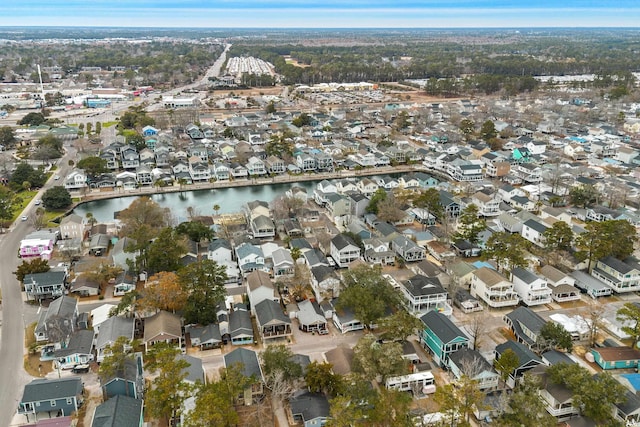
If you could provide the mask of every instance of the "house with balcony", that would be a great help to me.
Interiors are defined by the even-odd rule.
[[[265,162],[266,169],[269,174],[282,174],[286,172],[286,164],[283,160],[276,156],[271,155],[267,158]]]
[[[547,304],[552,301],[552,290],[548,287],[545,279],[527,270],[520,267],[516,267],[511,270],[512,276],[512,281],[514,285],[514,289],[518,294],[521,301],[528,306]]]
[[[488,267],[481,267],[472,273],[470,294],[474,297],[478,298],[492,308],[496,308],[514,306],[519,303],[519,297],[517,292],[515,292],[513,284],[498,272]]]
[[[204,181],[208,181],[211,177],[211,171],[207,162],[203,161],[197,156],[192,156],[189,160],[189,173],[193,182]]]
[[[295,161],[296,166],[297,166],[304,172],[308,172],[317,170],[316,160],[313,156],[307,153],[301,153],[296,156]]]
[[[281,338],[285,338],[292,335],[291,324],[291,319],[286,315],[284,313],[279,303],[269,299],[265,299],[254,307],[256,318],[256,322],[261,336],[264,341]]]
[[[340,218],[351,215],[352,209],[352,202],[351,198],[345,195],[336,193],[332,193],[325,196],[326,201],[325,206],[331,218]]]
[[[522,180],[525,184],[536,184],[542,182],[542,169],[538,166],[532,163],[521,163],[512,166],[511,171]]]
[[[580,412],[578,407],[574,406],[573,399],[574,394],[563,384],[553,382],[546,373],[545,371],[537,372],[541,368],[536,368],[534,375],[540,379],[541,388],[537,392],[542,399],[548,413],[555,417],[560,421],[578,416]]]
[[[339,296],[339,292],[341,287],[341,283],[336,273],[335,269],[326,265],[316,265],[310,269],[311,275],[310,282],[315,296],[318,301],[335,298]],[[310,251],[305,252],[309,253]]]
[[[254,332],[250,313],[245,305],[241,304],[235,304],[232,311],[229,312],[228,333],[228,337],[221,331],[223,343],[228,341],[233,345],[249,345],[254,344]]]
[[[395,252],[389,249],[388,243],[384,242],[377,238],[371,238],[363,240],[365,248],[364,257],[365,261],[373,265],[393,265],[395,262]]]
[[[404,298],[404,302],[409,312],[418,317],[430,311],[435,310],[447,316],[452,315],[452,308],[448,303],[448,295],[437,278],[430,278],[419,274],[401,282],[400,289]]]
[[[260,270],[268,273],[270,271],[269,267],[265,264],[265,258],[262,249],[258,246],[253,245],[249,243],[243,243],[235,248],[238,265],[243,276],[244,277],[253,271]]]
[[[360,259],[361,253],[360,247],[356,245],[354,241],[349,236],[342,234],[338,234],[330,241],[330,254],[336,264],[339,268],[347,268],[350,263],[358,259]]]
[[[629,258],[625,260],[620,260],[612,256],[608,256],[597,261],[595,266],[592,271],[591,275],[600,280],[612,288],[614,292],[619,293],[634,292],[640,290],[640,264],[633,258]]]
[[[212,169],[213,173],[213,177],[218,181],[228,181],[231,175],[229,166],[225,163],[221,162],[215,162]]]
[[[246,167],[249,175],[255,177],[261,176],[267,174],[267,169],[264,161],[255,156],[253,156],[248,159]]]
[[[580,291],[574,286],[575,282],[574,278],[564,273],[551,265],[545,265],[540,270],[540,274],[544,277],[552,291],[552,299],[557,302],[563,302],[580,300]]]
[[[273,283],[268,273],[263,271],[253,271],[247,275],[247,293],[252,313],[255,314],[256,306],[261,302],[268,299],[277,303],[280,303],[280,296]]]
[[[72,191],[81,189],[87,187],[87,182],[88,178],[85,172],[81,170],[76,169],[71,172],[65,177],[64,184],[65,189]]]
[[[391,249],[401,258],[406,262],[416,262],[424,260],[426,257],[426,249],[404,235],[399,235],[391,241]]]
[[[62,239],[78,239],[82,240],[84,237],[84,232],[85,228],[84,219],[79,215],[75,214],[71,214],[66,216],[61,220],[60,225],[60,235]]]
[[[77,328],[76,324],[78,317],[77,299],[65,296],[62,296],[51,302],[48,308],[42,310],[34,332],[37,342],[48,341],[53,344],[56,349],[61,347],[68,342],[69,338]]]
[[[368,178],[364,178],[360,180],[356,184],[358,191],[366,197],[371,197],[379,188],[378,184],[372,179]]]
[[[450,367],[450,355],[463,348],[469,348],[469,337],[465,334],[445,315],[436,311],[429,311],[420,318],[425,327],[419,333],[420,342],[423,346],[433,357],[434,362],[443,367]]]
[[[114,150],[108,149],[104,149],[100,154],[100,158],[106,161],[106,168],[112,170],[117,170],[120,166],[118,154]]]
[[[490,192],[480,191],[473,194],[470,198],[470,204],[475,204],[478,208],[478,215],[485,217],[491,217],[500,215],[503,212],[500,210],[500,206],[501,200],[497,194],[493,194]]]
[[[229,368],[233,366],[239,366],[244,377],[252,379],[250,383],[242,392],[238,397],[238,403],[248,406],[252,405],[254,400],[262,397],[264,393],[263,382],[264,381],[262,372],[257,353],[252,350],[244,348],[238,348],[224,355],[223,359],[225,368]]]
[[[627,427],[636,427],[640,426],[640,397],[636,394],[629,390],[626,390],[623,401],[614,405],[614,415],[615,419],[623,423]]]
[[[459,158],[445,165],[445,170],[455,181],[462,182],[470,182],[479,181],[483,179],[482,163],[479,161],[466,160]]]
[[[127,146],[122,148],[120,153],[121,157],[121,164],[123,169],[134,169],[134,170],[140,166],[140,161],[139,154],[136,149],[132,146]]]
[[[137,167],[135,172],[136,176],[136,182],[140,185],[152,185],[154,181],[151,169],[145,165]]]
[[[58,298],[64,295],[65,287],[67,283],[67,273],[64,271],[51,270],[46,272],[28,274],[24,276],[23,284],[27,300],[36,301]]]

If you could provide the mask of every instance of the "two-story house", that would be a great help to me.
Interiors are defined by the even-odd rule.
[[[81,189],[87,187],[87,180],[88,178],[85,172],[81,170],[74,170],[65,177],[64,184],[65,189],[72,191]]]
[[[545,243],[544,233],[549,228],[539,221],[533,219],[529,219],[522,224],[522,228],[521,235],[527,240],[539,247],[543,247]]]
[[[406,262],[415,262],[423,260],[426,258],[426,249],[404,235],[397,235],[391,242],[391,249],[401,258]]]
[[[26,415],[27,419],[32,422],[38,422],[39,419],[50,418],[50,414],[53,412],[62,416],[68,416],[76,412],[81,406],[83,402],[83,384],[81,378],[75,376],[55,379],[35,379],[25,386],[22,396],[18,404],[18,414]],[[48,414],[46,417],[44,413]]]
[[[67,275],[66,271],[54,270],[40,273],[34,273],[25,275],[23,282],[24,289],[28,300],[37,301],[41,301],[47,299],[57,298],[63,296],[67,282]]]
[[[330,254],[336,264],[339,268],[347,268],[350,263],[358,259],[360,259],[361,253],[360,247],[356,245],[354,241],[349,236],[342,234],[338,234],[330,241]]]
[[[512,283],[499,273],[491,268],[486,267],[482,267],[472,272],[471,284],[471,288],[470,292],[472,296],[478,298],[492,308],[514,306],[518,304],[519,300],[519,296],[515,291]]]
[[[262,249],[258,246],[247,243],[243,243],[236,247],[236,258],[242,275],[245,276],[251,272],[257,270],[261,270],[269,273],[269,268],[265,264],[265,258]]]
[[[527,307],[519,307],[514,310],[503,317],[503,319],[513,333],[517,340],[530,348],[534,347],[539,341],[541,330],[547,322],[536,313]]]
[[[640,265],[635,259],[631,258],[623,261],[611,256],[608,256],[597,261],[595,266],[592,271],[591,275],[602,281],[618,293],[633,292],[640,290]]]
[[[405,305],[412,314],[419,316],[429,311],[434,310],[439,312],[448,316],[452,315],[452,308],[448,303],[448,295],[437,278],[430,278],[419,274],[401,282],[400,289],[404,298]]]
[[[528,270],[518,267],[512,268],[512,281],[514,285],[514,289],[518,294],[522,302],[528,306],[547,304],[552,301],[552,290],[549,288],[545,279],[540,277]]]
[[[445,315],[436,311],[429,311],[420,318],[424,325],[423,329],[419,335],[421,344],[432,354],[435,363],[442,367],[450,367],[450,355],[454,353],[460,349],[469,347],[469,337],[465,334]]]

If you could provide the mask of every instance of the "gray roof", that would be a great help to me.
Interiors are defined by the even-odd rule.
[[[305,300],[298,303],[299,310],[297,316],[299,321],[301,325],[309,325],[313,324],[326,323],[327,321],[320,308],[316,301]]]
[[[215,323],[200,327],[194,327],[188,328],[189,333],[192,339],[197,338],[203,343],[213,342],[213,343],[222,341],[219,324]]]
[[[71,336],[67,347],[60,349],[55,351],[55,357],[65,357],[69,355],[76,354],[91,354],[91,350],[92,350],[94,333],[90,330],[78,330],[75,334]]]
[[[437,278],[431,278],[418,274],[401,283],[409,293],[414,296],[423,296],[441,294],[446,293]]]
[[[50,318],[54,316],[71,319],[76,311],[77,307],[77,299],[65,296],[62,296],[51,302],[47,311],[46,318]]]
[[[289,317],[285,315],[280,305],[276,302],[272,300],[266,299],[258,303],[255,307],[256,317],[259,325],[265,325],[270,322],[275,321],[282,323],[291,324],[291,321]]]
[[[337,278],[335,271],[333,268],[323,265],[319,265],[311,268],[311,273],[315,279],[319,282],[321,282],[328,278]]]
[[[121,336],[127,337],[130,341],[134,336],[134,319],[121,317],[117,316],[113,316],[101,323],[96,343],[96,348],[103,348],[107,345],[116,341]]]
[[[255,379],[262,380],[262,374],[257,355],[255,351],[243,348],[238,348],[224,355],[224,361],[225,367],[229,367],[235,364],[241,364],[243,369],[242,370],[243,374],[247,377],[255,376]]]
[[[225,239],[219,238],[214,240],[212,240],[209,244],[207,249],[211,252],[217,251],[215,250],[222,248],[226,249],[231,250],[231,245],[229,241]]]
[[[548,227],[538,221],[537,221],[533,219],[528,219],[530,220],[525,221],[523,225],[528,227],[538,232],[539,233],[544,233],[547,229]]]
[[[80,377],[69,377],[71,378],[47,379],[35,379],[25,386],[21,402],[25,403],[59,399],[63,398],[74,397],[82,393],[83,386]]]
[[[321,393],[313,393],[306,391],[304,391],[299,394],[294,395],[289,401],[291,408],[292,414],[301,416],[303,421],[306,422],[319,418],[325,418],[329,416],[329,403],[326,396]]]
[[[468,348],[464,347],[449,355],[450,361],[460,368],[463,368],[466,363],[469,363],[475,367],[476,366],[483,371],[493,371],[493,368],[489,362],[476,350],[472,350]],[[476,372],[477,374],[481,372]]]
[[[47,272],[27,274],[24,278],[23,283],[35,283],[41,286],[56,285],[63,284],[65,280],[66,276],[66,271],[57,271],[53,270]]]
[[[96,407],[91,427],[139,427],[142,414],[142,400],[122,395],[116,395],[100,405]]]
[[[462,337],[468,340],[468,337],[446,316],[436,311],[430,311],[420,318],[426,327],[427,327],[435,333],[444,344],[449,343],[459,337]]]
[[[343,234],[337,234],[331,241],[332,244],[339,250],[343,249],[349,246],[350,245],[358,247],[355,243],[350,237]]]
[[[187,355],[181,354],[177,355],[177,359],[186,361],[190,365],[183,370],[183,374],[185,371],[187,375],[184,380],[194,383],[198,382],[204,383],[205,381],[204,371],[202,363],[202,359]]]
[[[548,350],[541,355],[545,360],[549,362],[550,365],[554,365],[562,363],[569,364],[575,364],[576,362],[572,359],[565,353],[560,352],[556,350]]]
[[[610,267],[616,271],[622,274],[626,274],[631,272],[634,268],[634,267],[612,256],[608,256],[597,261]]]
[[[233,337],[244,334],[253,336],[253,328],[250,315],[246,310],[236,310],[229,313],[229,332],[232,338]]]
[[[517,337],[525,341],[530,345],[535,344],[531,338],[524,334],[522,326],[524,326],[535,334],[537,335],[546,323],[546,321],[540,317],[537,313],[526,307],[521,306],[504,316],[510,319],[513,325],[514,332]]]
[[[518,358],[519,362],[519,368],[528,363],[532,361],[538,362],[541,365],[542,361],[539,357],[523,344],[512,340],[509,340],[497,346],[496,347],[496,352],[501,356],[507,349],[511,349],[515,353]]]
[[[540,279],[536,274],[520,267],[516,267],[512,269],[512,274],[516,277],[517,277],[524,282],[528,284],[534,283],[535,281]]]
[[[89,246],[90,249],[107,249],[109,245],[110,241],[110,236],[105,234],[96,234],[92,236]]]

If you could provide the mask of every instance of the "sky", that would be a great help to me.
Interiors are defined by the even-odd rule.
[[[510,28],[535,27],[640,27],[640,1],[635,0],[440,0],[244,0],[6,0],[0,3],[0,26],[84,26],[246,28],[431,28],[506,27]]]

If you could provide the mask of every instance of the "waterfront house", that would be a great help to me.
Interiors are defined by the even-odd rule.
[[[60,222],[60,235],[62,239],[77,239],[84,240],[84,231],[85,227],[83,218],[76,214],[71,214],[64,217]]]

